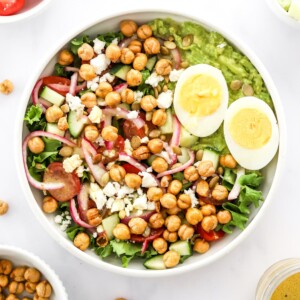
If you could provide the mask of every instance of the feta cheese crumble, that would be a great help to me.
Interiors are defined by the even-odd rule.
[[[142,93],[144,92],[138,91],[134,91],[134,98],[135,102],[140,103],[141,100],[144,94]]]
[[[165,92],[160,93],[158,97],[157,102],[159,108],[167,109],[168,108],[172,105],[173,99],[173,92],[170,90],[168,90]]]
[[[102,111],[98,106],[94,106],[91,111],[88,117],[91,122],[94,123],[99,124],[101,120],[102,115]]]
[[[153,72],[147,79],[145,82],[147,84],[151,85],[153,87],[157,87],[159,83],[160,82],[164,80],[164,77],[159,75],[158,76],[156,72]]]
[[[69,217],[69,213],[67,210],[66,212],[62,212],[60,215],[56,215],[54,219],[54,222],[59,225],[60,230],[65,231],[71,225],[72,221],[72,219],[70,215]]]
[[[139,172],[139,174],[142,178],[142,187],[145,187],[146,188],[158,186],[158,183],[157,182],[152,175],[146,172]]]
[[[74,96],[69,93],[67,93],[66,97],[66,101],[71,111],[83,111],[84,107],[84,106],[81,101],[81,100],[78,96]]]
[[[95,183],[91,183],[90,185],[90,189],[89,193],[90,197],[95,203],[98,209],[102,210],[107,201],[107,199],[103,192],[103,191],[99,186],[99,185]]]
[[[96,91],[99,85],[99,80],[100,80],[99,76],[96,76],[95,78],[90,81],[87,81],[87,88],[91,89],[92,91]]]
[[[184,190],[184,193],[190,196],[192,204],[191,202],[191,205],[192,207],[196,207],[199,203],[198,199],[197,199],[194,191],[191,188],[187,190]]]
[[[82,165],[80,165],[76,170],[76,172],[77,176],[81,178],[82,176],[83,178],[83,174],[84,172],[89,170],[90,169],[86,168]]]
[[[93,49],[94,47],[94,52],[97,54],[101,54],[103,49],[105,48],[105,42],[103,41],[101,41],[97,38],[93,40],[94,45]]]
[[[168,164],[171,164],[172,162],[172,160],[169,155],[166,151],[162,151],[161,153],[157,154],[156,155],[163,158],[167,161]]]
[[[135,199],[133,203],[133,208],[139,210],[146,210],[147,208],[147,198],[145,194],[143,194],[143,195]]]
[[[138,117],[138,113],[140,112],[137,111],[131,111],[127,114],[127,118],[130,120],[136,119]]]
[[[170,81],[173,82],[177,82],[179,79],[184,70],[185,69],[181,69],[179,70],[174,69],[170,72],[169,77]]]
[[[104,70],[106,70],[110,63],[110,61],[106,56],[105,54],[99,54],[99,55],[91,60],[90,63],[93,66],[96,73],[96,74],[100,75]]]
[[[118,38],[116,38],[112,40],[111,44],[118,45]]]
[[[146,136],[141,139],[141,143],[145,143],[145,144],[149,142],[149,138]]]
[[[109,73],[105,73],[100,79],[99,81],[100,83],[103,82],[107,82],[111,83],[115,78],[115,76]]]
[[[79,155],[77,154],[75,154],[70,157],[65,159],[64,159],[63,163],[63,167],[64,169],[67,173],[71,173],[81,165],[83,161],[81,160]]]
[[[124,152],[129,155],[131,156],[132,154],[133,149],[129,140],[130,139],[126,139],[124,143]]]

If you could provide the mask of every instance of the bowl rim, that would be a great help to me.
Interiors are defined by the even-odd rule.
[[[65,288],[62,281],[61,280],[54,270],[42,259],[38,256],[29,251],[19,247],[8,245],[4,244],[6,245],[0,245],[0,259],[2,254],[3,255],[2,251],[8,252],[15,256],[19,259],[26,259],[30,261],[34,267],[35,267],[43,274],[46,279],[46,280],[50,282],[53,289],[59,289],[60,293],[63,298],[58,299],[61,300],[68,300],[68,296]],[[12,259],[12,263],[14,263]],[[45,273],[47,273],[47,277],[46,275]]]
[[[0,16],[0,24],[5,24],[14,23],[20,21],[22,21],[26,19],[43,11],[47,5],[51,3],[53,1],[51,0],[42,0],[42,1],[30,9],[21,13],[13,15],[7,16]]]
[[[170,276],[180,274],[203,267],[217,260],[234,249],[240,243],[245,239],[257,224],[266,210],[274,193],[282,172],[286,150],[286,126],[283,108],[275,85],[268,72],[262,63],[250,48],[243,43],[240,38],[235,38],[235,35],[226,29],[214,24],[203,17],[198,17],[187,14],[183,14],[176,10],[168,9],[134,9],[107,15],[101,18],[95,18],[65,35],[49,50],[43,58],[40,66],[35,69],[34,73],[28,81],[21,97],[21,103],[18,114],[16,132],[15,160],[17,167],[19,179],[29,205],[35,216],[50,235],[65,249],[79,259],[103,270],[127,276],[150,278]],[[22,133],[24,125],[23,119],[24,115],[32,89],[44,69],[61,48],[73,38],[81,34],[91,27],[110,19],[123,16],[125,17],[130,14],[143,14],[146,13],[152,13],[155,19],[155,14],[162,13],[167,17],[171,15],[174,17],[183,17],[197,23],[202,24],[210,29],[218,32],[237,47],[241,52],[247,56],[258,70],[267,86],[272,98],[275,108],[279,126],[280,138],[278,154],[278,159],[274,176],[269,192],[261,207],[257,214],[246,228],[226,246],[211,256],[202,261],[196,262],[191,265],[184,265],[179,268],[160,270],[144,270],[124,268],[109,263],[105,263],[100,259],[85,253],[76,248],[66,238],[56,232],[53,226],[46,223],[44,214],[38,205],[31,191],[29,182],[27,180],[23,166],[21,149],[22,141]]]

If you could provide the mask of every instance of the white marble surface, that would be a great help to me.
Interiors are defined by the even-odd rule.
[[[15,92],[10,96],[0,96],[0,138],[1,142],[0,163],[0,197],[10,203],[10,212],[5,216],[0,218],[0,243],[21,246],[37,254],[51,265],[63,280],[71,300],[107,300],[123,297],[132,300],[186,299],[241,300],[253,299],[257,283],[262,273],[268,266],[281,259],[300,255],[299,229],[300,225],[299,210],[300,209],[298,179],[298,171],[300,167],[299,152],[299,120],[300,104],[298,91],[300,76],[300,31],[290,27],[276,18],[263,0],[225,0],[171,1],[153,0],[149,1],[127,0],[102,1],[98,0],[53,0],[53,5],[40,15],[19,24],[0,25],[0,81],[8,77],[15,83]],[[154,279],[128,278],[104,272],[84,263],[73,257],[50,238],[34,217],[27,204],[17,179],[13,153],[15,121],[21,93],[28,77],[40,63],[47,52],[48,47],[55,43],[57,39],[79,27],[83,23],[109,13],[121,12],[129,8],[167,8],[171,5],[174,10],[197,16],[204,16],[219,25],[226,27],[250,46],[256,53],[272,75],[281,96],[287,119],[289,139],[286,167],[280,184],[267,212],[254,231],[231,253],[207,267],[177,277]]]

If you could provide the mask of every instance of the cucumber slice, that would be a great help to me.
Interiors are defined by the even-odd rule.
[[[62,105],[65,100],[65,97],[61,95],[55,91],[51,89],[46,86],[45,86],[42,91],[40,95],[40,97],[41,97],[46,100],[50,102],[55,105],[60,106]]]
[[[205,149],[203,153],[202,161],[211,161],[213,164],[214,169],[216,170],[218,166],[219,162],[219,155],[216,151],[209,149]]]
[[[128,65],[118,64],[111,68],[111,73],[115,75],[117,77],[125,81],[126,81],[126,78],[127,74],[131,69],[132,68]]]
[[[179,242],[172,243],[169,248],[169,250],[173,250],[179,253],[181,257],[182,256],[187,256],[192,255],[192,252],[190,243],[187,241],[177,241]]]
[[[104,219],[103,218],[102,224],[103,228],[106,233],[109,240],[113,239],[113,230],[120,221],[118,214],[114,214],[110,216]]]
[[[149,259],[144,262],[144,266],[148,269],[157,270],[162,270],[166,269],[166,267],[163,261],[163,255],[158,255]]]
[[[173,132],[173,118],[172,114],[171,109],[167,109],[166,113],[167,115],[166,123],[162,126],[160,128],[162,134],[172,134]]]
[[[86,123],[86,118],[79,118],[81,119],[77,120],[77,115],[76,111],[70,111],[68,115],[68,122],[70,134],[75,138],[77,138],[81,133]]]
[[[198,137],[193,135],[194,134],[189,133],[183,126],[181,126],[180,141],[180,146],[188,148],[192,147],[198,141]]]
[[[187,162],[190,158],[190,156],[188,152],[188,149],[183,147],[181,149],[182,154],[179,156],[177,156],[179,162],[183,164]]]
[[[50,133],[52,133],[63,137],[65,135],[65,131],[60,130],[57,125],[58,124],[48,123],[47,123],[46,127],[46,131]]]
[[[150,72],[152,71],[156,63],[157,59],[157,58],[158,57],[154,56],[150,58],[149,58],[147,62],[146,67]]]

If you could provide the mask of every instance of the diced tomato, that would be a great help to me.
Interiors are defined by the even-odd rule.
[[[121,166],[125,169],[126,173],[132,173],[137,174],[141,171],[139,169],[128,163],[126,163]]]
[[[2,16],[6,16],[14,14],[21,10],[23,8],[25,1],[26,0],[0,0],[0,15]]]
[[[70,200],[75,196],[79,194],[80,190],[80,181],[75,171],[72,173],[67,173],[64,169],[62,163],[58,162],[52,162],[47,168],[44,174],[43,182],[62,182],[66,185],[64,187],[56,190],[49,190],[49,192],[56,200],[61,201],[66,201]]]
[[[217,231],[212,230],[208,232],[206,232],[200,224],[197,227],[198,234],[205,240],[208,241],[215,241],[220,239],[224,237],[225,233],[225,232],[221,230]]]
[[[117,139],[114,143],[114,147],[117,151],[118,149],[118,152],[123,152],[124,150],[124,139],[120,134]]]
[[[148,127],[149,131],[156,129],[157,129],[157,126],[152,123],[151,121],[147,121],[146,118],[146,116],[144,112],[140,112],[139,115],[139,117],[143,119]]]
[[[43,78],[43,85],[45,85],[47,86],[51,84],[57,84],[69,87],[70,85],[70,79],[58,76],[48,76]],[[51,86],[51,90],[52,89],[58,93],[64,96],[68,93],[63,91],[62,91],[58,88],[56,89],[55,87]]]
[[[124,124],[123,125],[124,134],[127,139],[130,139],[134,136],[139,136],[141,138],[145,137],[145,129],[143,127],[139,129],[136,127],[134,123],[129,120],[125,120]]]

